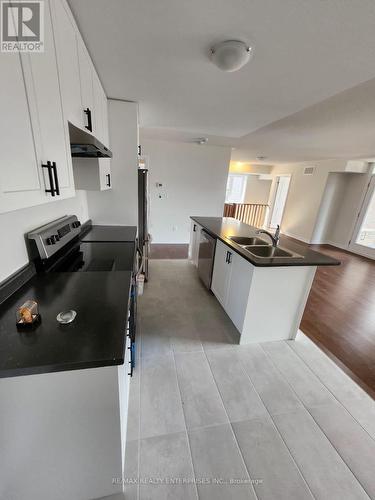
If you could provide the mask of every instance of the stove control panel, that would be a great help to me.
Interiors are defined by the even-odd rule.
[[[70,216],[65,216],[41,227],[27,234],[29,240],[33,240],[37,251],[38,257],[41,259],[47,259],[62,248],[73,239],[80,235],[81,229],[81,224],[75,215]]]

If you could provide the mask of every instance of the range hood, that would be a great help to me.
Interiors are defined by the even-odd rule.
[[[75,126],[69,122],[69,129],[71,152],[71,157],[88,158],[112,158],[112,152],[97,139],[94,136]]]

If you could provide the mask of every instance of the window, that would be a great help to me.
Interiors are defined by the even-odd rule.
[[[247,181],[247,175],[229,174],[227,183],[226,194],[226,198],[225,203],[243,203],[244,199]]]

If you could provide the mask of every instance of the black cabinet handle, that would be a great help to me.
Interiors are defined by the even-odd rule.
[[[196,232],[196,224],[194,224],[193,228],[193,232]]]
[[[229,265],[232,261],[232,253],[230,252],[228,252],[228,263]]]
[[[50,188],[45,190],[46,193],[50,193],[53,197],[56,195],[60,195],[59,185],[57,173],[56,162],[52,163],[48,160],[46,164],[42,164],[42,168],[47,168]]]
[[[55,196],[55,192],[52,174],[52,165],[50,161],[47,161],[47,164],[42,164],[42,168],[47,168],[50,188],[45,190],[46,193],[50,193],[53,197]]]
[[[59,196],[60,194],[59,184],[57,172],[56,162],[53,162],[52,164],[52,168],[54,176],[55,183],[55,187],[54,189],[56,194]]]
[[[111,174],[109,173],[107,174],[106,175],[107,181],[106,185],[108,186],[106,187],[111,187]]]
[[[84,127],[87,129],[91,132],[92,132],[92,114],[90,108],[86,107],[88,108],[84,109],[84,112],[87,116],[87,125]]]

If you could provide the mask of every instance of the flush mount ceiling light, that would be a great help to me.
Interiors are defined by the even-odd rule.
[[[256,160],[261,161],[262,161],[266,159],[266,156],[258,156],[257,155]]]
[[[194,139],[193,143],[194,142],[198,144],[201,145],[207,144],[206,143],[208,142],[208,138],[206,137],[199,137],[201,138]]]
[[[253,51],[252,47],[241,41],[235,40],[227,40],[214,45],[211,49],[211,61],[220,69],[227,72],[233,72],[238,70],[244,66],[251,58]]]

